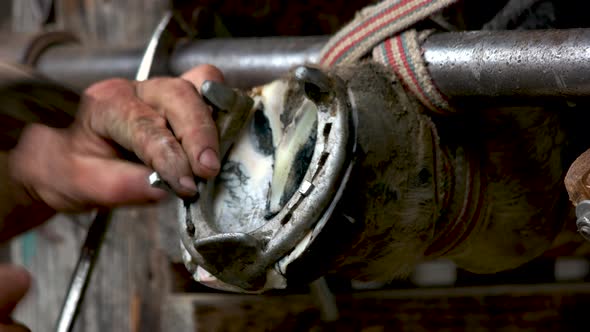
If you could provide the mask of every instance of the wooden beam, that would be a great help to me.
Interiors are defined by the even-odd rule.
[[[194,331],[306,331],[322,326],[335,331],[446,331],[494,331],[498,330],[521,331],[554,331],[587,330],[587,309],[590,305],[590,283],[567,284],[513,285],[476,287],[375,291],[337,295],[340,318],[336,323],[321,324],[319,310],[309,295],[261,296],[219,294],[205,294],[173,295],[167,302],[182,303],[192,307],[192,321],[183,326],[194,326]]]
[[[170,5],[170,0],[121,0],[113,1],[91,0],[56,0],[56,17],[58,26],[66,30],[76,33],[84,43],[91,44],[115,46],[120,45],[146,45],[149,38],[164,12]]]

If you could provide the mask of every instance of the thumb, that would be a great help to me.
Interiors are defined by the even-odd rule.
[[[163,198],[168,194],[165,191],[151,187],[148,182],[148,176],[152,171],[148,168],[142,165],[126,161],[85,156],[77,163],[74,172],[77,172],[76,181],[77,191],[81,193],[81,197],[86,197],[89,202],[93,205],[111,207],[123,205],[148,203],[157,201]]]
[[[31,279],[30,275],[24,268],[15,266],[14,265],[0,264],[0,321],[4,322],[8,319],[18,303],[25,295],[30,287]]]

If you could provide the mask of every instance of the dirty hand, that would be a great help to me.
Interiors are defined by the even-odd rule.
[[[24,332],[29,330],[21,324],[14,322],[11,318],[12,313],[19,301],[23,298],[30,286],[30,276],[24,269],[14,266],[2,264],[0,266],[0,292],[1,296],[0,297],[0,332]]]
[[[24,131],[18,145],[9,156],[9,165],[13,176],[32,198],[43,202],[52,209],[58,211],[77,211],[99,206],[113,206],[151,202],[165,197],[164,191],[149,187],[147,177],[152,170],[156,170],[180,196],[193,196],[196,192],[195,176],[209,178],[216,175],[219,170],[217,131],[211,116],[211,108],[206,105],[198,92],[199,87],[206,80],[222,81],[222,73],[214,67],[205,65],[195,68],[178,78],[156,78],[141,82],[113,79],[97,83],[86,90],[75,123],[67,129],[56,129],[34,124]],[[133,152],[146,166],[121,159],[125,151]]]

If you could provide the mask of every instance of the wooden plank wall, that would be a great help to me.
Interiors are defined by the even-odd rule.
[[[120,0],[114,1],[102,0],[4,0],[0,4],[0,27],[3,31],[26,32],[35,32],[45,29],[64,29],[75,33],[83,43],[110,46],[116,45],[145,44],[165,9],[169,8],[170,0]]]
[[[287,332],[321,331],[356,332],[375,332],[396,331],[403,332],[470,331],[588,331],[586,311],[590,303],[590,286],[586,284],[546,284],[542,285],[499,286],[434,289],[397,290],[363,292],[338,295],[337,300],[340,319],[329,323],[321,322],[320,313],[313,299],[307,295],[267,296],[212,295],[208,296],[184,295],[178,299],[193,304],[194,323],[198,331],[251,332],[276,331]]]
[[[105,240],[77,325],[76,331],[148,331],[159,325],[161,299],[165,288],[163,269],[165,259],[158,245],[158,220],[157,207],[149,208],[129,208],[117,210]],[[14,261],[23,265],[34,275],[35,280],[34,285],[25,302],[19,307],[16,318],[24,322],[35,331],[49,331],[56,320],[72,272],[76,262],[81,244],[85,236],[90,217],[86,215],[80,216],[59,216],[40,228],[13,241],[12,250]]]
[[[58,27],[76,32],[85,43],[113,46],[114,45],[142,44],[146,43],[160,17],[165,9],[169,7],[169,0],[151,0],[147,1],[137,0],[119,0],[115,1],[99,0],[56,0],[56,19]]]
[[[11,0],[13,1],[4,1],[6,7],[10,6],[10,10],[6,13],[11,15],[11,22],[10,27],[12,31],[21,32],[35,32],[42,29],[50,14],[52,2],[52,0],[27,0],[17,1]]]

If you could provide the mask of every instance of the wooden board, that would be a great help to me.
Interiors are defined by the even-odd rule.
[[[306,295],[270,296],[256,296],[213,294],[208,295],[196,294],[174,296],[169,301],[176,303],[177,307],[184,305],[183,309],[176,308],[176,313],[192,312],[192,320],[183,323],[185,327],[192,327],[191,331],[257,332],[262,331],[321,331],[356,332],[406,331],[410,332],[429,331],[587,331],[587,309],[590,305],[590,283],[574,284],[510,285],[501,286],[381,291],[338,295],[337,300],[340,319],[330,323],[321,323],[319,309],[312,298]],[[164,325],[163,331],[173,331]]]
[[[78,321],[76,331],[147,331],[160,324],[160,306],[166,287],[164,269],[167,265],[162,251],[158,245],[158,215],[156,206],[149,208],[129,208],[116,211],[101,252]],[[69,217],[59,216],[39,229],[24,235],[14,241],[12,247],[13,261],[23,265],[33,274],[35,280],[33,288],[17,311],[16,318],[24,322],[35,331],[47,331],[55,323],[60,308],[88,226],[88,216]]]
[[[9,13],[12,15],[11,24],[5,28],[11,28],[12,31],[21,32],[36,32],[42,29],[44,24],[50,16],[51,8],[53,0],[23,0],[15,1],[13,0],[9,5],[10,1],[4,1],[6,7],[10,7]]]
[[[171,5],[169,0],[121,0],[113,1],[91,0],[55,0],[57,26],[63,29],[75,32],[85,44],[92,44],[113,46],[122,45],[146,45],[163,12]]]

